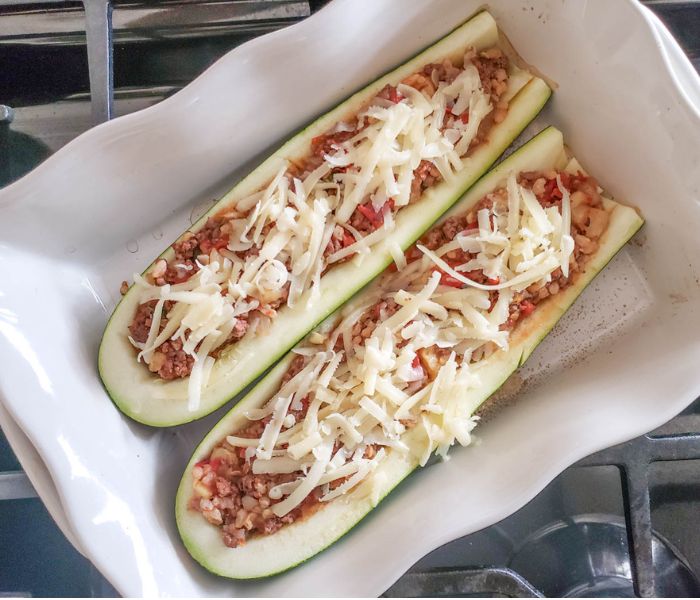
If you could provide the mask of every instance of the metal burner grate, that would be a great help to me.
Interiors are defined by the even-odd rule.
[[[581,466],[615,465],[621,468],[623,474],[625,499],[628,509],[626,513],[631,549],[631,558],[636,592],[642,597],[653,597],[658,595],[656,591],[654,562],[652,552],[652,529],[649,475],[651,463],[662,461],[679,461],[700,459],[700,432],[670,435],[645,435],[629,442],[600,452],[589,457],[580,462]]]
[[[700,552],[693,528],[697,509],[695,502],[697,484],[688,482],[700,478],[700,398],[683,413],[656,431],[587,457],[565,472],[525,508],[497,525],[447,545],[433,554],[443,553],[430,562],[430,554],[386,592],[387,597],[451,596],[456,594],[470,596],[583,596],[696,597],[700,595],[700,564],[697,558]],[[472,554],[506,564],[507,568],[475,568],[423,569],[421,563],[442,562],[445,555],[460,555],[467,564],[474,559],[469,547],[479,548]],[[685,525],[677,525],[676,539],[669,539],[670,531],[660,532],[653,524],[654,508],[665,500],[671,505],[668,521],[685,516]],[[593,506],[581,501],[580,496],[610,496],[616,480],[620,511],[613,510],[610,499],[595,499]],[[676,547],[683,537],[688,537],[694,561],[688,561]],[[655,467],[676,471],[675,476],[655,477]],[[505,548],[495,553],[491,547],[492,537]],[[533,534],[523,523],[538,527]],[[597,514],[580,514],[593,507]]]

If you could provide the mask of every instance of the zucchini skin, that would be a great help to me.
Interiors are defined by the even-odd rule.
[[[175,514],[179,533],[188,552],[206,569],[215,574],[234,579],[249,579],[265,577],[286,571],[304,562],[339,540],[359,523],[402,481],[418,467],[418,458],[390,453],[378,469],[386,477],[375,503],[368,498],[346,497],[336,499],[306,519],[286,526],[274,534],[252,539],[246,545],[233,550],[224,546],[217,528],[208,524],[200,514],[187,508],[192,492],[191,468],[200,460],[207,457],[215,445],[245,422],[244,413],[251,408],[260,406],[276,391],[292,357],[290,353],[244,398],[216,424],[197,447],[183,474],[176,497]],[[468,392],[472,415],[527,358],[588,285],[643,224],[643,219],[632,209],[609,201],[614,207],[610,222],[598,252],[591,258],[586,269],[575,283],[543,305],[514,332],[509,351],[498,354],[480,374],[482,385],[478,390]],[[441,219],[466,210],[503,182],[511,170],[544,170],[550,168],[563,168],[567,161],[562,134],[551,126],[541,132],[480,180],[461,201]],[[403,438],[411,447],[411,431]]]
[[[283,307],[267,333],[249,340],[245,338],[223,352],[215,364],[208,387],[203,392],[199,408],[193,412],[187,409],[186,379],[166,383],[158,380],[134,359],[133,349],[126,338],[127,328],[139,302],[133,286],[115,309],[106,327],[99,350],[98,369],[106,391],[119,410],[136,421],[156,427],[174,426],[204,417],[233,399],[277,361],[313,328],[379,274],[391,262],[390,241],[396,241],[404,250],[414,241],[482,175],[539,112],[550,96],[551,90],[541,79],[531,77],[514,97],[506,120],[492,129],[490,141],[475,151],[456,184],[442,182],[429,190],[421,201],[400,211],[397,217],[397,228],[384,244],[375,246],[371,257],[358,268],[349,262],[333,268],[323,277],[320,299],[306,309]],[[390,73],[380,78],[304,129],[237,185],[188,231],[196,231],[204,225],[208,217],[266,184],[283,160],[305,150],[313,137],[324,132],[345,114],[354,113],[387,82],[403,78],[404,74],[438,58],[462,51],[469,45],[465,40],[488,46],[498,43],[498,28],[489,13],[481,12],[447,36]],[[159,258],[169,258],[173,253],[170,246],[144,273],[148,272]],[[298,301],[298,307],[306,306],[306,296]]]

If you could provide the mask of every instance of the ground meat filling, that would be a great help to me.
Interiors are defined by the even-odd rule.
[[[301,473],[279,474],[252,474],[252,467],[255,457],[247,458],[245,449],[233,447],[225,441],[214,449],[209,459],[202,461],[195,466],[193,474],[196,481],[194,494],[189,507],[200,512],[211,523],[221,527],[223,541],[229,547],[238,547],[253,535],[269,535],[279,530],[283,525],[291,523],[311,513],[320,496],[319,490],[314,490],[301,505],[283,517],[276,516],[269,507],[275,502],[268,495],[270,489],[282,483],[294,481]],[[269,417],[255,422],[235,434],[241,437],[258,438],[269,421]],[[290,379],[303,368],[304,357],[299,356],[293,362],[285,376],[282,385]],[[309,403],[308,397],[302,403],[302,409],[289,411],[297,420],[304,419]]]
[[[574,175],[564,172],[527,172],[520,174],[518,182],[525,187],[531,189],[543,207],[556,206],[561,210],[562,195],[557,184],[557,175],[570,194],[571,210],[571,234],[575,242],[574,251],[570,261],[569,276],[565,278],[560,268],[553,272],[549,284],[536,283],[516,294],[510,306],[509,320],[503,325],[503,329],[511,330],[519,320],[531,314],[538,303],[568,287],[583,269],[589,256],[597,251],[600,237],[608,226],[609,214],[603,208],[598,185],[595,179],[581,173]],[[505,190],[501,189],[483,198],[468,214],[450,217],[439,227],[433,229],[421,239],[421,243],[431,250],[435,250],[455,238],[458,233],[477,229],[477,212],[483,208],[490,208],[496,204],[508,203]],[[456,250],[445,255],[445,259],[452,267],[470,260],[474,256],[461,250]],[[497,280],[488,279],[480,270],[463,274],[469,278],[481,284],[498,284]],[[455,287],[463,287],[462,283],[447,274],[442,274],[441,283]],[[406,252],[408,261],[420,258],[421,254],[415,247]],[[492,307],[497,297],[497,292],[492,292]]]
[[[588,257],[598,249],[599,239],[607,227],[609,215],[603,208],[597,182],[592,178],[581,173],[574,175],[564,172],[526,172],[521,174],[518,181],[522,185],[532,190],[543,207],[556,206],[561,210],[562,196],[557,184],[557,175],[570,193],[571,211],[571,234],[575,243],[567,278],[559,268],[552,273],[550,282],[545,284],[536,283],[521,292],[516,293],[509,307],[509,317],[500,329],[510,331],[524,318],[532,314],[539,303],[567,288],[584,269]],[[430,230],[419,242],[432,251],[455,239],[458,233],[472,231],[478,228],[476,215],[480,209],[507,205],[507,195],[505,189],[500,189],[485,197],[470,212],[448,218],[443,224]],[[418,351],[421,364],[426,374],[426,380],[421,380],[422,384],[433,379],[450,354],[449,350],[433,346]],[[442,258],[453,267],[469,261],[475,256],[462,250],[453,250]],[[461,273],[475,282],[488,285],[497,285],[499,281],[485,276],[481,270]],[[441,272],[441,284],[461,289],[465,284],[435,266],[434,271]],[[413,245],[406,253],[407,261],[411,262],[422,257],[422,253]],[[492,309],[498,298],[498,291],[489,292]],[[472,360],[482,357],[477,353]],[[416,391],[420,386],[410,390]]]
[[[479,73],[483,89],[490,95],[495,110],[482,122],[476,137],[470,146],[470,150],[488,139],[488,132],[493,124],[503,122],[508,110],[508,101],[502,98],[508,87],[508,59],[499,49],[494,48],[473,56],[472,60]],[[440,83],[450,84],[460,73],[460,69],[454,66],[448,58],[440,63],[430,63],[420,72],[409,76],[401,82],[433,96]],[[302,165],[298,165],[299,173],[310,172],[322,163],[324,155],[335,151],[341,143],[354,137],[363,127],[356,121],[352,125],[353,130],[330,133],[314,138],[312,145],[312,156]],[[386,211],[394,212],[393,202],[389,200],[381,210],[376,210],[369,201],[357,207],[348,224],[363,235],[370,233],[383,225]],[[415,170],[411,191],[410,202],[414,202],[421,197],[424,192],[442,179],[440,173],[433,163],[424,159]],[[338,225],[338,229],[324,251],[327,256],[357,241],[350,231]],[[403,98],[396,87],[387,84],[379,93],[378,97],[394,103],[400,102]],[[451,127],[456,118],[448,110],[443,125],[443,130]],[[350,167],[335,168],[333,172],[345,172]],[[468,122],[468,111],[458,117]]]
[[[186,281],[200,270],[199,264],[207,264],[212,250],[220,250],[227,247],[229,236],[227,221],[222,217],[215,216],[208,219],[204,227],[196,233],[188,233],[172,246],[176,256],[169,262],[161,259],[150,274],[155,285],[177,284]],[[190,376],[195,358],[182,350],[182,340],[176,339],[167,341],[157,348],[148,364],[149,370],[165,381]],[[230,344],[242,338],[248,329],[250,318],[256,313],[269,318],[275,315],[275,310],[285,301],[289,286],[287,285],[280,296],[249,313],[239,316],[226,342],[211,354],[216,357]],[[132,338],[137,342],[145,343],[148,337],[154,311],[157,301],[153,300],[138,306],[129,329]],[[174,307],[174,302],[166,302],[160,326],[161,332],[167,323],[168,312]],[[255,247],[246,253],[241,252],[235,253],[243,256],[258,252]]]
[[[298,507],[282,517],[276,516],[270,507],[276,502],[267,495],[274,486],[296,480],[302,473],[298,471],[288,474],[252,474],[252,466],[256,456],[246,458],[246,449],[233,447],[224,441],[215,448],[209,458],[196,464],[193,471],[195,493],[190,501],[190,508],[201,513],[208,522],[221,528],[222,540],[226,546],[234,548],[242,545],[251,538],[260,535],[269,535],[278,531],[281,527],[309,516],[320,507],[321,489],[316,487]],[[259,438],[270,419],[268,417],[254,422],[234,435],[245,438]],[[285,384],[304,368],[306,360],[305,356],[296,356],[282,379],[281,385]],[[305,418],[312,397],[308,396],[301,401],[301,408],[288,410],[297,422]],[[371,460],[376,453],[376,446],[370,444],[363,455]],[[385,302],[381,302],[367,313],[378,314],[387,307]],[[341,485],[346,479],[339,479],[330,483],[330,490]]]
[[[210,254],[213,250],[228,252],[231,211],[227,208],[227,214],[212,215],[198,232],[189,232],[173,245],[174,257],[169,260],[160,259],[150,274],[152,283],[159,286],[185,282],[200,270],[200,265],[208,263]],[[473,52],[467,56],[477,68],[484,91],[490,95],[494,109],[483,121],[469,151],[486,140],[491,126],[504,120],[509,104],[502,98],[508,87],[508,59],[499,49],[494,48],[479,53]],[[389,200],[377,210],[370,200],[358,205],[348,222],[348,227],[337,225],[324,251],[324,258],[351,245],[384,225],[387,214],[396,212],[393,199]],[[306,157],[290,166],[288,177],[304,177],[323,163],[325,155],[335,152],[339,145],[355,136],[365,125],[357,118],[346,124],[343,130],[326,133],[312,140],[310,152]],[[182,341],[171,339],[156,349],[147,367],[161,379],[168,380],[190,376],[195,359],[182,350]],[[427,64],[420,72],[412,74],[401,82],[433,96],[440,84],[450,84],[462,70],[446,58],[443,62]],[[254,317],[274,318],[277,308],[287,300],[288,284],[282,295],[239,317],[229,338],[211,354],[216,357],[228,346],[243,337]],[[409,202],[417,201],[427,189],[442,180],[440,173],[433,163],[423,160],[415,170]],[[139,305],[129,328],[132,338],[141,343],[146,341],[155,305],[154,301]],[[387,85],[378,94],[379,99],[396,103],[404,99],[395,86]],[[457,118],[451,114],[448,108],[442,130],[452,126],[456,118],[468,122],[468,110]],[[259,252],[254,245],[250,250],[233,253],[242,260]],[[334,174],[353,170],[351,166],[333,168],[327,177],[330,182]],[[162,328],[167,320],[167,314],[171,307],[165,306]],[[333,265],[325,265],[324,272]]]
[[[195,492],[189,507],[200,512],[211,523],[220,527],[223,541],[229,547],[238,547],[254,536],[272,534],[286,524],[292,523],[313,513],[320,506],[321,488],[315,488],[298,508],[279,519],[270,508],[276,502],[267,495],[273,487],[296,479],[302,473],[254,475],[251,471],[255,454],[243,448],[236,448],[223,441],[212,453],[210,458],[197,464],[193,470]],[[519,321],[533,312],[539,303],[569,286],[583,270],[587,259],[598,248],[599,240],[608,225],[608,214],[603,208],[598,186],[594,179],[585,175],[551,171],[521,173],[519,183],[533,191],[542,207],[561,206],[562,195],[557,183],[557,176],[570,193],[572,221],[571,234],[575,241],[569,276],[565,278],[558,268],[552,275],[552,280],[545,285],[534,285],[516,294],[511,304],[509,317],[502,329],[512,330]],[[454,239],[458,233],[475,229],[478,210],[508,202],[505,190],[501,189],[483,198],[469,213],[452,217],[426,234],[420,242],[433,251]],[[351,329],[351,343],[359,347],[372,335],[378,324],[393,315],[400,307],[393,299],[381,299],[363,312]],[[433,380],[450,355],[452,349],[432,346],[417,350],[413,368],[422,368],[423,377],[412,382],[405,392],[412,395]],[[259,438],[271,417],[253,422],[235,435],[240,437]],[[299,355],[294,358],[282,379],[281,386],[287,383],[304,368],[309,358]],[[297,410],[289,410],[297,423],[305,418],[311,398],[306,396]],[[461,264],[473,257],[459,250],[445,255],[447,261]],[[492,284],[498,283],[487,278],[480,271],[466,274],[473,280]],[[462,287],[462,283],[443,273],[441,279],[442,285]],[[141,331],[147,331],[148,308],[139,311],[142,316]],[[414,247],[407,252],[407,261],[419,259],[421,253]],[[376,452],[376,447],[370,446],[364,455],[370,459]],[[401,422],[410,429],[416,422],[408,419]],[[342,350],[342,340],[336,343],[336,350]],[[492,307],[499,292],[493,291]],[[333,487],[341,484],[344,480],[337,480]]]
[[[254,455],[247,457],[245,448],[235,448],[224,441],[213,450],[209,458],[198,463],[193,469],[194,494],[190,501],[190,508],[201,513],[208,522],[221,528],[222,539],[225,545],[234,548],[240,546],[253,537],[275,533],[283,526],[307,517],[320,507],[321,487],[315,488],[306,498],[302,504],[283,517],[276,517],[271,508],[275,501],[267,495],[273,487],[297,479],[302,473],[256,475],[252,473],[252,464],[256,459]],[[391,299],[378,301],[361,315],[351,330],[353,344],[360,345],[371,336],[378,324],[392,315],[401,307]],[[271,417],[252,422],[234,435],[245,438],[260,438]],[[431,373],[440,367],[427,352],[424,357],[419,351],[420,361],[431,365],[422,380],[414,382],[408,393],[418,390],[434,377]],[[307,361],[306,356],[298,355],[293,360],[282,378],[280,386],[284,385],[303,369]],[[304,419],[312,398],[308,395],[302,402],[301,408],[288,411],[298,422]],[[370,459],[376,454],[377,446],[369,445],[363,456]],[[346,479],[339,479],[330,484],[331,489],[341,485]],[[408,427],[415,425],[413,421],[406,420],[404,424]],[[444,352],[440,349],[440,360]]]
[[[158,375],[161,379],[170,380],[184,377],[190,373],[195,359],[183,351],[181,339],[167,341],[158,348],[148,366],[149,370]],[[129,327],[130,334],[134,340],[143,343],[147,340],[153,317],[154,311],[157,301],[153,300],[139,306],[133,322]],[[172,308],[173,302],[166,302],[163,307],[166,314]],[[164,329],[167,323],[167,316],[160,322],[160,332]]]
[[[209,458],[196,464],[193,472],[195,493],[190,502],[190,508],[201,512],[208,522],[221,527],[223,542],[229,547],[238,547],[255,535],[269,535],[279,530],[283,525],[292,523],[313,514],[320,505],[321,492],[319,487],[315,488],[298,507],[282,517],[276,516],[270,508],[275,502],[267,495],[274,486],[296,480],[302,473],[298,471],[290,474],[252,474],[252,465],[256,459],[254,455],[247,459],[245,449],[233,447],[224,441],[214,449]],[[271,417],[253,422],[235,435],[245,438],[259,438]],[[305,356],[296,356],[282,379],[281,385],[285,384],[303,369],[306,361]],[[301,408],[289,410],[288,414],[293,415],[297,422],[303,420],[312,397],[308,396],[301,401]],[[365,452],[365,458],[373,458],[377,448],[369,446]],[[345,480],[340,479],[330,483],[330,490],[341,485]]]

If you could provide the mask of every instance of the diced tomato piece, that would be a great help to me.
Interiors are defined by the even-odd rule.
[[[206,239],[201,241],[199,244],[200,251],[204,254],[210,254],[213,249],[219,250],[226,247],[228,244],[228,237],[224,237],[214,240],[210,240]]]
[[[441,284],[446,286],[458,288],[462,288],[464,285],[461,281],[446,273],[440,268],[436,268],[432,270],[441,273],[440,282]]]
[[[383,223],[383,217],[376,212],[374,210],[370,202],[357,206],[357,210],[374,225],[381,224]]]
[[[384,215],[388,212],[393,210],[394,206],[394,199],[389,199],[382,207],[379,211],[375,210],[371,202],[369,202],[357,206],[357,210],[372,224],[375,229],[381,226],[384,222]]]
[[[352,245],[356,241],[354,237],[351,233],[344,229],[344,230],[342,243],[344,248],[345,247]]]
[[[445,273],[441,278],[441,283],[450,287],[460,288],[464,287],[465,284],[452,276]]]
[[[465,124],[469,122],[469,111],[465,111],[460,115],[460,119],[462,123],[466,123]]]
[[[526,317],[530,315],[535,309],[535,305],[528,300],[524,300],[524,301],[520,303],[520,311],[521,315]]]
[[[412,368],[414,368],[414,369],[420,366],[421,365],[419,356],[416,354],[411,364]]]
[[[219,250],[228,246],[228,237],[224,237],[217,240],[213,243],[214,249]]]
[[[489,285],[498,285],[500,282],[500,278],[487,278],[486,280],[486,284]]]
[[[195,466],[203,468],[207,466],[210,466],[212,470],[216,471],[221,463],[221,459],[215,459],[211,460],[207,459],[203,459],[195,464]]]
[[[561,191],[558,186],[556,179],[549,179],[545,185],[545,199],[552,201],[561,200],[563,195]]]
[[[394,103],[399,103],[403,98],[402,94],[399,93],[396,87],[392,86],[391,86],[389,90],[389,100]]]
[[[562,183],[567,189],[571,190],[574,182],[579,182],[587,178],[580,170],[576,175],[572,175],[569,173],[564,171],[559,173],[559,176]]]

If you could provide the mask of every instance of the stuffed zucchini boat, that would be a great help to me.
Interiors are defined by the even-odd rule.
[[[176,517],[181,537],[192,556],[211,572],[233,578],[255,578],[284,571],[315,555],[345,534],[416,467],[425,465],[433,452],[444,457],[453,444],[467,445],[481,406],[526,359],[587,285],[644,222],[635,210],[603,197],[597,183],[566,153],[561,133],[550,127],[526,144],[487,175],[391,269],[308,336],[211,430],[196,450],[181,480],[176,501]]]
[[[307,333],[377,275],[446,211],[491,165],[541,109],[551,92],[546,83],[522,68],[488,12],[481,12],[425,51],[362,90],[298,134],[248,176],[135,279],[109,320],[99,351],[99,371],[106,390],[119,409],[137,421],[156,426],[176,425],[205,416],[235,396],[283,355]]]

